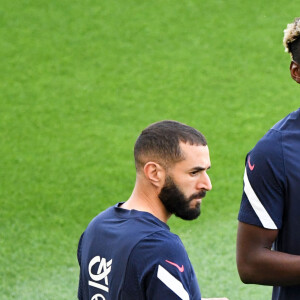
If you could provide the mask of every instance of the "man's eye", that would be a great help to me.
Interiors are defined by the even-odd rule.
[[[189,173],[193,176],[197,174],[199,172],[197,171],[193,171]]]

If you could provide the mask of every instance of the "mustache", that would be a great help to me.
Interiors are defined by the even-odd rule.
[[[206,195],[206,191],[202,191],[196,194],[191,195],[189,198],[190,201],[194,199],[198,199],[201,198],[201,199],[205,197]]]

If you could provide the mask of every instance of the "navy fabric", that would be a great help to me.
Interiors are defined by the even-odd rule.
[[[246,171],[251,186],[257,197],[275,224],[279,232],[277,239],[274,244],[274,250],[297,255],[300,255],[300,181],[300,109],[290,114],[273,126],[248,154],[246,158]],[[244,191],[238,218],[242,222],[262,227],[264,227]],[[292,286],[290,287],[274,287],[272,300],[287,300],[300,299],[300,286]]]
[[[200,300],[201,296],[196,276],[185,249],[179,237],[171,232],[166,224],[149,213],[123,209],[118,204],[101,213],[90,223],[80,239],[78,247],[78,259],[80,267],[80,276],[78,292],[78,299],[83,300],[103,300],[162,299],[181,299],[176,293],[161,280],[157,276],[159,266],[163,267],[171,276],[175,277],[178,282],[188,294],[190,299]]]

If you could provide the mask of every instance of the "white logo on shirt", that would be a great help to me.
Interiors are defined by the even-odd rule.
[[[89,274],[91,279],[93,279],[88,282],[89,285],[109,293],[108,282],[108,276],[111,271],[112,259],[111,260],[107,262],[105,257],[101,258],[100,256],[96,256],[90,261],[89,266]],[[99,299],[105,300],[104,296],[100,294],[96,294],[90,299],[93,300],[101,300]],[[94,271],[97,264],[99,264],[98,267],[96,274],[95,272],[94,274],[92,269],[94,266]]]

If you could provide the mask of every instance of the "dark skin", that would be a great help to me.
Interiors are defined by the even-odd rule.
[[[300,83],[300,64],[293,60],[292,62],[291,60],[290,69],[291,77],[298,83]]]
[[[271,248],[278,235],[278,230],[267,229],[241,222],[239,222],[237,236],[237,264],[238,270],[241,280],[245,283],[250,283],[277,286],[300,285],[300,255],[293,255],[277,251],[272,251]],[[291,77],[298,83],[300,83],[300,64],[294,61],[291,61],[290,68]]]
[[[300,256],[296,255],[292,255],[285,253],[271,250],[272,243],[276,240],[278,234],[278,230],[272,230],[259,227],[241,222],[239,221],[237,239],[237,264],[240,277],[244,283],[252,283],[266,285],[279,286],[296,285],[300,284]]]

